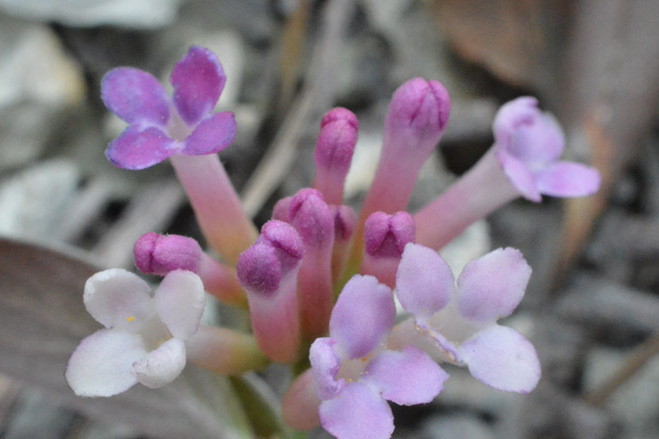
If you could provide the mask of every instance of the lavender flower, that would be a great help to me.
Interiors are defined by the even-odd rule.
[[[558,161],[564,149],[564,136],[554,117],[537,109],[537,99],[530,97],[521,97],[502,106],[497,115],[493,124],[495,143],[477,164],[440,196],[414,215],[417,231],[417,243],[439,250],[475,221],[484,217],[496,209],[521,196],[535,202],[541,202],[541,194],[559,197],[578,197],[592,195],[600,186],[600,174],[593,168],[573,162]]]
[[[107,108],[129,124],[127,129],[109,145],[105,155],[115,166],[126,169],[143,169],[158,163],[175,154],[200,155],[217,153],[231,144],[235,137],[237,127],[232,112],[211,113],[227,80],[222,67],[212,51],[199,47],[191,47],[187,55],[176,65],[169,79],[174,88],[174,99],[169,99],[164,89],[152,75],[139,69],[124,67],[113,69],[102,80],[102,98]]]
[[[498,319],[512,314],[522,298],[532,270],[518,251],[510,248],[496,250],[467,264],[456,281],[450,268],[435,251],[417,244],[407,244],[397,274],[397,295],[404,308],[414,316],[414,321],[410,320],[399,324],[390,342],[394,346],[412,343],[426,348],[438,360],[468,367],[472,376],[491,387],[505,391],[527,393],[534,389],[540,377],[540,364],[532,344],[516,331],[496,323]],[[419,340],[419,336],[429,340]]]
[[[97,273],[87,281],[83,297],[85,306],[89,313],[105,327],[84,339],[71,356],[65,375],[69,384],[78,396],[111,396],[126,391],[138,382],[148,387],[156,388],[172,382],[182,371],[186,363],[186,350],[184,342],[197,332],[205,304],[205,297],[202,282],[195,274],[188,271],[176,270],[166,275],[152,298],[150,286],[136,275],[121,269],[111,269]]]
[[[345,286],[332,312],[330,323],[330,337],[316,339],[310,350],[312,372],[318,397],[322,400],[319,409],[320,421],[324,428],[339,439],[360,438],[385,439],[390,437],[394,429],[392,412],[386,401],[391,401],[405,406],[430,402],[441,390],[448,375],[424,352],[414,347],[406,347],[400,351],[386,350],[384,343],[395,320],[395,307],[391,290],[371,276],[355,275]]]
[[[537,202],[541,201],[541,194],[559,197],[580,197],[594,194],[600,186],[600,178],[598,172],[592,168],[573,162],[563,162],[557,161],[563,152],[565,140],[561,129],[554,117],[547,113],[541,113],[536,99],[532,97],[521,97],[503,105],[497,114],[493,124],[495,143],[495,153],[506,175],[518,191],[527,199]]]

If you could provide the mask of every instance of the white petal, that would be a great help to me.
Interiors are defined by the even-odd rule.
[[[132,372],[133,364],[147,355],[139,335],[119,330],[102,329],[83,339],[72,355],[68,363],[65,376],[70,386],[78,396],[96,397],[101,396],[108,397],[124,392],[138,382]]]
[[[147,283],[136,275],[123,269],[110,269],[95,274],[86,281],[83,299],[86,309],[98,322],[109,328],[116,328],[132,332],[138,332],[143,326],[155,313],[155,308],[151,293],[151,289]]]
[[[150,388],[158,388],[170,383],[179,375],[184,368],[186,363],[186,355],[184,343],[181,339],[172,338],[162,344],[155,350],[151,352],[143,359],[135,363],[132,368],[135,378],[142,384]]]
[[[185,340],[197,331],[205,306],[205,293],[202,281],[197,275],[189,271],[176,270],[167,274],[156,291],[155,298],[158,311],[161,319],[174,337]]]

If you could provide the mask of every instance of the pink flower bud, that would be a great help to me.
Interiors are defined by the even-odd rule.
[[[199,245],[194,239],[177,235],[162,235],[155,233],[148,233],[141,236],[136,242],[133,249],[136,267],[145,274],[154,274],[163,276],[172,271],[179,269],[187,270],[197,273],[202,255],[202,251]]]
[[[314,188],[322,192],[329,204],[342,204],[344,184],[351,162],[357,140],[358,124],[356,116],[348,110],[343,108],[335,108],[327,113],[323,118],[315,152],[316,176],[314,183]]]

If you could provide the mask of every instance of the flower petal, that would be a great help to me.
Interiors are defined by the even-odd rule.
[[[147,355],[139,335],[119,330],[102,329],[83,339],[71,356],[65,374],[66,379],[76,395],[91,397],[108,397],[124,392],[137,383],[137,379],[131,372],[133,364]]]
[[[436,251],[418,244],[408,243],[405,247],[399,266],[396,278],[396,293],[404,309],[416,316],[428,318],[433,314],[446,306],[455,288],[455,279],[449,266]]]
[[[177,338],[171,338],[162,344],[155,350],[151,352],[144,358],[134,364],[131,371],[140,383],[150,388],[158,388],[170,383],[179,375],[184,368],[186,363],[186,354],[184,342]]]
[[[182,152],[188,155],[201,155],[218,153],[233,143],[236,135],[237,128],[235,118],[233,112],[220,112],[212,115],[206,118],[199,123],[191,134],[186,138]]]
[[[151,294],[151,289],[147,283],[136,275],[123,269],[108,269],[95,274],[87,280],[84,291],[83,300],[86,308],[93,318],[108,328],[116,328],[132,332],[138,332],[155,314],[155,308]]]
[[[212,111],[226,82],[226,77],[219,61],[212,52],[204,48],[193,46],[183,58],[175,66],[170,77],[170,81],[174,88],[174,103],[181,118],[189,125],[194,125],[206,114]]]
[[[152,125],[163,127],[167,125],[169,118],[169,99],[164,89],[155,77],[148,73],[135,68],[122,67],[113,69],[104,76],[101,83],[101,97],[106,107],[122,119],[132,125],[136,124],[142,127]]]
[[[340,368],[340,360],[335,353],[333,348],[336,344],[335,340],[331,338],[317,338],[311,346],[309,357],[316,390],[319,398],[323,400],[331,399],[337,396],[343,388],[345,383],[344,379],[336,379],[338,373]]]
[[[469,320],[481,323],[495,321],[499,318],[511,315],[523,297],[532,271],[520,251],[512,248],[500,248],[468,263],[458,278],[457,307],[461,315]]]
[[[197,331],[205,306],[205,293],[202,281],[195,273],[183,270],[176,270],[168,273],[163,279],[154,296],[159,316],[173,336],[185,340]]]
[[[525,96],[513,100],[503,105],[497,113],[493,125],[493,131],[496,143],[501,146],[507,148],[516,129],[521,126],[532,123],[534,119],[538,117],[540,113],[537,107],[538,103],[536,98]]]
[[[116,139],[110,143],[105,153],[109,161],[115,166],[123,169],[134,170],[138,170],[147,168],[161,162],[169,157],[177,151],[177,142],[168,137],[164,132],[157,128],[151,127],[141,132],[129,127]]]
[[[565,142],[563,131],[554,117],[549,114],[546,113],[536,116],[531,123],[521,125],[513,132],[509,143],[506,147],[506,152],[512,155],[519,160],[533,167],[545,165],[556,161],[561,155],[563,151]]]
[[[442,390],[444,382],[448,379],[449,375],[440,367],[424,352],[417,348],[408,346],[401,352],[389,350],[385,351],[370,362],[365,372],[366,376],[380,388],[385,399],[401,405],[410,405],[427,403],[433,400]]]
[[[330,336],[338,341],[338,348],[344,352],[348,358],[352,359],[364,356],[373,350],[390,330],[395,320],[395,305],[391,289],[385,285],[378,283],[376,277],[355,275],[345,285],[332,311],[330,322]]]
[[[460,346],[462,354],[472,376],[490,387],[509,392],[527,393],[535,389],[541,374],[541,368],[535,349],[531,343],[515,330],[504,326],[494,325],[489,328],[479,332]]]
[[[570,162],[558,162],[548,166],[535,174],[535,185],[542,194],[558,197],[579,197],[588,196],[594,194],[599,188],[601,181],[600,175],[596,169],[578,163]]]
[[[502,149],[498,149],[494,152],[504,172],[513,186],[519,191],[522,196],[531,201],[538,202],[542,200],[540,193],[535,185],[534,177],[527,165]]]
[[[353,439],[357,438],[384,439],[390,438],[394,430],[393,415],[389,406],[376,390],[360,382],[354,382],[347,385],[337,398],[321,402],[319,410],[320,420],[324,429],[338,439]]]

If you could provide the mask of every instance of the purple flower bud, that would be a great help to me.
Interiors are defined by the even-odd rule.
[[[302,189],[292,198],[290,208],[290,219],[291,223],[298,231],[305,245],[309,247],[322,248],[332,244],[334,233],[334,219],[327,204],[320,192],[314,189]]]
[[[315,160],[317,172],[313,186],[324,194],[329,204],[341,204],[345,179],[349,169],[357,140],[358,122],[354,114],[345,108],[335,108],[326,114],[321,123],[321,130],[319,135],[315,152]]]
[[[370,256],[399,258],[401,257],[407,243],[414,242],[415,232],[415,227],[413,218],[409,213],[402,211],[393,215],[389,215],[383,212],[377,212],[373,214],[366,220],[365,227],[365,250]]]
[[[448,92],[440,82],[433,80],[428,81],[422,78],[416,78],[406,82],[397,89],[390,104],[386,122],[386,134],[393,142],[388,143],[395,148],[397,153],[410,153],[412,149],[425,149],[425,155],[429,154],[434,148],[444,130],[449,118],[451,102]]]
[[[448,120],[450,109],[450,98],[445,88],[437,81],[415,78],[401,85],[394,95],[390,105],[385,125],[384,146],[374,181],[366,197],[358,224],[357,239],[361,239],[360,235],[365,221],[373,213],[379,211],[390,213],[405,210],[415,185],[419,171],[439,141]],[[348,266],[353,266],[363,249],[361,241],[356,241]]]
[[[281,221],[289,223],[290,221],[290,208],[292,199],[293,198],[289,196],[281,199],[276,203],[273,209],[272,215],[272,219]]]
[[[148,233],[141,236],[136,242],[133,249],[135,262],[138,269],[146,274],[154,274],[163,276],[172,271],[179,269],[191,271],[197,273],[202,255],[202,251],[199,245],[194,239],[177,235],[162,235],[155,233]]]
[[[249,294],[257,294],[265,298],[272,296],[278,291],[282,275],[281,270],[281,266],[274,247],[265,243],[259,243],[254,245],[241,254],[238,260],[237,267],[237,274],[240,282]]]
[[[261,230],[261,234],[257,242],[266,242],[276,249],[279,260],[282,267],[282,271],[287,271],[298,265],[303,256],[304,250],[302,241],[299,234],[294,227],[282,221],[272,220],[265,223]]]

